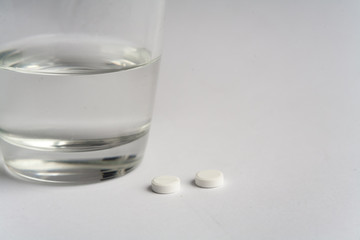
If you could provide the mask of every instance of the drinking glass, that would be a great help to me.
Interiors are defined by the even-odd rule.
[[[11,173],[27,179],[57,183],[79,183],[94,182],[121,176],[135,168],[143,158],[150,126],[160,59],[161,36],[164,7],[164,0],[0,0],[0,147],[6,166]]]

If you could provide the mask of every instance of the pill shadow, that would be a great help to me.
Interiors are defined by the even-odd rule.
[[[194,179],[189,182],[191,186],[199,188],[198,187],[196,184]]]
[[[152,189],[152,187],[150,185],[145,188],[146,191],[151,193],[155,193]]]

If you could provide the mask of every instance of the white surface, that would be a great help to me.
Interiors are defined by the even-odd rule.
[[[174,176],[164,175],[166,176],[160,176],[153,178],[152,182],[151,183],[152,189],[154,192],[163,194],[174,193],[178,192],[180,189],[180,180],[178,177]]]
[[[2,172],[0,176],[0,240],[127,239],[174,239],[319,240],[360,240],[360,2],[356,0],[334,1],[291,1],[271,0],[217,1],[213,0],[181,1],[168,1],[161,75],[148,150],[142,166],[125,177],[93,185],[58,187],[21,182]],[[171,172],[182,178],[182,192],[174,195],[159,195],[151,192],[149,181],[153,176]],[[205,168],[221,169],[226,177],[226,186],[215,190],[201,189],[193,185],[194,172]]]
[[[217,170],[202,170],[197,173],[195,179],[195,184],[200,187],[207,188],[213,188],[218,187],[223,185],[224,179],[223,174],[221,171]]]

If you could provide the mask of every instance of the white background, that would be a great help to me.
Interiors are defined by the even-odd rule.
[[[360,1],[314,1],[246,0],[242,1],[218,0],[170,0],[167,6],[163,55],[152,128],[146,156],[140,167],[125,177],[97,184],[78,186],[52,186],[23,182],[8,176],[4,169],[0,168],[0,240],[127,239],[207,239],[288,240],[360,240],[360,5]],[[172,195],[161,195],[150,192],[149,185],[153,176],[172,173],[182,179],[182,191]],[[226,183],[221,189],[199,189],[191,183],[197,170],[216,168],[224,172]]]

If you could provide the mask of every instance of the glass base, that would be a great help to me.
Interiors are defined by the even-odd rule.
[[[115,178],[126,174],[138,166],[142,159],[147,139],[147,133],[146,135],[132,142],[119,146],[107,149],[96,151],[80,152],[46,151],[30,149],[11,144],[3,140],[0,140],[1,148],[7,169],[13,174],[25,180],[39,181],[41,182],[67,184],[79,184],[92,183]]]

